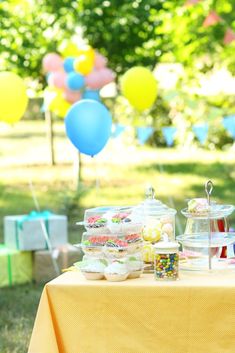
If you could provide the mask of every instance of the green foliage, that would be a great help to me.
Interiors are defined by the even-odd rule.
[[[190,7],[184,6],[184,1],[158,0],[137,0],[133,1],[121,0],[82,0],[72,1],[68,0],[48,1],[44,0],[32,1],[25,0],[17,1],[10,0],[1,2],[0,7],[1,24],[0,33],[1,66],[9,70],[15,70],[23,76],[38,78],[41,68],[41,59],[47,52],[56,51],[63,40],[72,38],[82,26],[84,37],[89,41],[91,45],[98,49],[109,58],[110,65],[116,72],[120,73],[135,65],[141,65],[153,68],[157,62],[180,62],[192,68],[199,58],[201,59],[201,70],[211,69],[215,63],[225,63],[233,70],[235,66],[233,53],[234,49],[234,44],[223,46],[223,38],[225,31],[228,26],[235,28],[234,18],[235,4],[233,0],[204,0]],[[215,9],[224,21],[208,28],[202,26],[203,21],[211,9]]]

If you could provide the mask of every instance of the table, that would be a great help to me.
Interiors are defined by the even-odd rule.
[[[151,274],[144,274],[141,278],[129,280],[124,282],[88,281],[78,272],[68,272],[60,276],[46,285],[42,294],[34,326],[28,353],[205,353],[235,353],[235,272],[201,273],[182,271],[180,281],[166,282],[156,282]]]

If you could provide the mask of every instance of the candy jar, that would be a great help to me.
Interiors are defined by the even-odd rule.
[[[179,276],[179,244],[175,242],[160,242],[154,245],[154,274],[156,279],[159,280],[177,280]]]
[[[142,236],[144,241],[143,248],[143,257],[144,261],[147,265],[149,272],[153,271],[153,252],[152,245],[162,240],[174,241],[175,237],[175,220],[176,210],[168,207],[155,198],[154,188],[150,187],[146,190],[146,198],[141,204],[134,208],[133,212],[136,216],[142,220]]]

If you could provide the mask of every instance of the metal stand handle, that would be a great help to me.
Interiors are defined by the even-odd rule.
[[[209,228],[208,234],[208,238],[209,242],[208,251],[209,269],[210,270],[212,269],[211,256],[211,241],[212,233],[211,224],[210,213],[209,215],[210,211],[209,209],[208,218],[208,230]],[[210,198],[213,188],[213,184],[211,180],[208,180],[205,184],[205,190],[207,197],[207,201],[210,208],[211,201]]]

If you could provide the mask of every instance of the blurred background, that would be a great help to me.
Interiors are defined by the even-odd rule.
[[[213,199],[223,204],[233,204],[235,196],[235,143],[235,0],[188,0],[184,1],[158,0],[104,0],[60,0],[55,1],[11,0],[0,2],[0,71],[10,71],[20,76],[26,84],[29,101],[25,115],[16,123],[0,122],[0,242],[3,242],[3,216],[26,214],[35,208],[30,187],[32,183],[41,209],[48,209],[55,213],[68,215],[69,242],[73,244],[80,241],[82,229],[74,224],[83,219],[84,209],[102,205],[136,205],[144,199],[146,186],[150,184],[155,188],[156,197],[178,211],[176,233],[181,233],[185,222],[179,211],[185,207],[188,199],[195,197],[204,197],[204,184],[209,178],[214,182]],[[67,138],[63,119],[56,109],[45,108],[45,94],[48,88],[48,78],[42,66],[43,58],[49,53],[54,52],[66,57],[71,57],[71,49],[82,44],[88,44],[106,58],[108,67],[114,74],[112,82],[102,85],[98,98],[108,109],[112,116],[112,134],[103,150],[94,158],[78,152]],[[26,352],[38,303],[43,286],[34,283],[10,288],[0,288],[0,353],[18,353]],[[144,67],[151,71],[157,83],[157,97],[151,106],[143,110],[138,110],[126,99],[121,87],[121,80],[128,70],[140,66]],[[231,226],[235,226],[235,215],[231,219]],[[11,100],[14,106],[14,85]],[[143,81],[143,92],[148,95]]]

